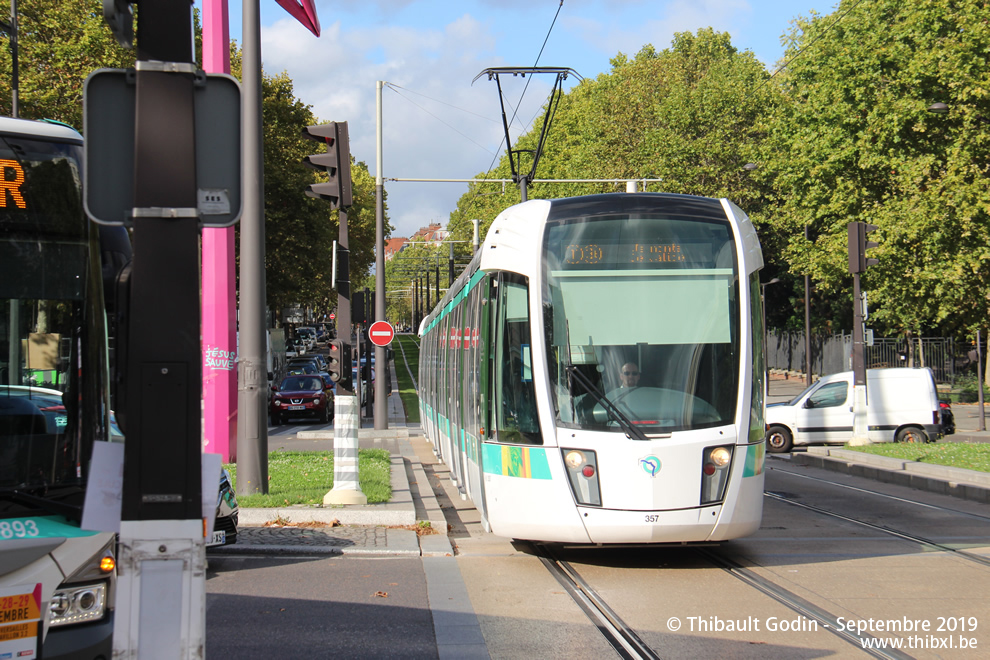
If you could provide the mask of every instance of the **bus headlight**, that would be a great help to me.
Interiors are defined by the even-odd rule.
[[[50,626],[57,626],[80,623],[102,619],[105,613],[106,605],[106,584],[101,582],[92,584],[64,586],[56,590],[52,597],[50,605]]]
[[[576,500],[579,504],[597,506],[601,506],[601,500],[598,477],[596,453],[592,451],[586,450],[562,449],[565,466],[567,470],[569,481]]]
[[[703,450],[701,504],[709,504],[723,501],[724,493],[728,480],[732,457],[732,446],[709,447]]]

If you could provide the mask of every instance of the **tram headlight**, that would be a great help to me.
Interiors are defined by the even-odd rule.
[[[601,498],[598,479],[597,460],[595,452],[587,450],[562,449],[563,456],[573,494],[578,504],[594,506],[601,506]]]
[[[566,452],[565,461],[568,467],[568,468],[576,470],[581,468],[584,464],[585,458],[582,452],[574,450]]]
[[[731,445],[727,446],[710,447],[703,450],[701,504],[710,504],[722,501],[729,476],[733,449]]]

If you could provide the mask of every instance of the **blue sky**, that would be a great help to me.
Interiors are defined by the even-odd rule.
[[[563,0],[503,0],[316,0],[322,31],[317,39],[273,0],[261,0],[263,66],[268,74],[286,71],[293,80],[295,93],[322,121],[345,120],[349,123],[352,153],[375,173],[375,89],[378,79],[390,83],[383,95],[384,154],[382,172],[385,178],[469,178],[486,171],[505,149],[496,84],[483,79],[470,83],[482,69],[501,66],[562,66],[592,78],[610,69],[609,62],[619,51],[632,56],[648,43],[660,50],[669,46],[674,33],[708,27],[729,32],[737,49],[751,51],[771,70],[783,54],[781,40],[795,17],[832,13],[837,0]],[[393,236],[407,236],[431,222],[445,223],[467,184],[386,182]],[[510,100],[523,99],[512,137],[527,129],[547,97],[552,79],[535,77],[523,96],[523,83],[502,85]],[[241,41],[241,3],[233,0],[229,6],[231,38]]]

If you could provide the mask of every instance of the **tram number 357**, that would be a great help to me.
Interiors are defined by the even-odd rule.
[[[659,522],[660,518],[659,514],[645,514],[645,522],[650,523],[654,523]]]

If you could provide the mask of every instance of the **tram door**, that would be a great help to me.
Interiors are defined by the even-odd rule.
[[[449,376],[450,426],[451,442],[454,452],[451,456],[451,469],[454,474],[459,492],[464,496],[467,492],[465,473],[463,396],[464,366],[461,333],[463,325],[462,319],[465,309],[464,304],[459,304],[448,313],[449,322]]]
[[[488,305],[482,305],[482,300],[486,295],[488,280],[484,278],[469,290],[464,308],[462,351],[464,368],[462,372],[462,405],[464,464],[467,492],[479,512],[483,528],[488,529],[486,506],[484,496],[481,457],[481,428],[484,424],[483,419],[483,399],[481,389],[482,358],[485,342],[482,337],[483,310],[487,310]]]

